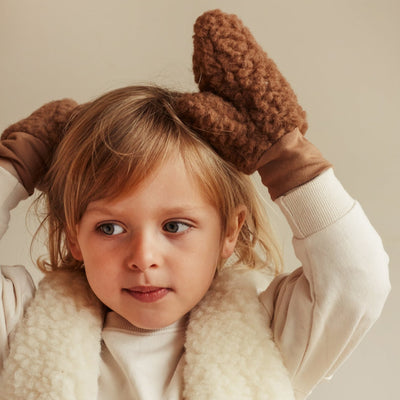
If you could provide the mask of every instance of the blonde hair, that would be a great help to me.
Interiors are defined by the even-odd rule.
[[[174,110],[175,93],[158,87],[150,86],[132,86],[112,91],[78,108],[67,127],[66,134],[58,149],[46,179],[50,184],[44,197],[46,204],[46,218],[44,222],[47,229],[49,260],[39,259],[38,264],[41,270],[45,272],[56,270],[60,268],[77,269],[82,267],[82,262],[74,259],[67,245],[67,237],[75,239],[75,229],[90,202],[107,197],[118,197],[142,181],[172,154],[180,153],[188,170],[205,196],[220,213],[223,234],[228,228],[228,224],[238,206],[245,205],[248,211],[235,248],[236,264],[252,268],[268,268],[277,274],[281,265],[280,253],[273,237],[264,207],[249,177],[239,171],[216,154],[213,149],[179,119]]]

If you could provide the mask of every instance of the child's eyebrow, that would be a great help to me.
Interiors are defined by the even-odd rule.
[[[184,205],[168,207],[168,206],[158,208],[161,213],[178,214],[192,213],[200,210],[204,207],[198,206],[194,206],[192,204],[188,205]]]
[[[112,209],[111,208],[106,206],[96,205],[89,204],[86,209],[85,212],[86,213],[108,213],[112,211]]]
[[[198,206],[191,204],[181,204],[183,205],[171,206],[166,205],[158,208],[157,212],[161,213],[170,214],[177,214],[194,213],[204,208],[204,206]],[[121,212],[121,207],[114,208],[113,206],[103,205],[89,204],[86,210],[86,213],[99,213],[108,214],[112,213]]]

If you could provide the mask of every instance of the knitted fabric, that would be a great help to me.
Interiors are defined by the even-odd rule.
[[[34,189],[39,183],[50,164],[53,155],[64,134],[65,127],[73,109],[78,105],[75,101],[68,99],[58,101],[54,101],[44,105],[34,112],[28,117],[12,125],[5,130],[1,136],[0,147],[0,157],[7,159],[12,163],[25,187],[29,194],[32,194]]]
[[[182,94],[176,102],[177,114],[193,129],[209,142],[222,157],[231,162],[240,170],[246,173],[253,173],[262,154],[284,135],[298,127],[304,135],[307,128],[305,112],[298,103],[295,94],[274,63],[257,43],[249,31],[235,15],[229,15],[217,10],[205,13],[197,19],[194,28],[194,43],[193,66],[195,80],[199,87],[200,93]]]

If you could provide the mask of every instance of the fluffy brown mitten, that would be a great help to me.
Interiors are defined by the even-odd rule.
[[[295,130],[301,136],[307,129],[306,114],[297,101],[297,97],[274,63],[257,43],[249,31],[235,15],[228,15],[216,9],[205,13],[197,19],[194,28],[194,41],[193,70],[200,92],[183,94],[177,98],[176,108],[179,115],[190,127],[199,133],[223,158],[232,163],[240,170],[248,174],[261,167],[260,162],[267,151],[284,136]],[[301,179],[292,180],[293,185],[304,183],[306,178],[311,179],[331,164],[325,163],[324,167],[315,169],[306,177],[303,173]],[[274,197],[283,194],[282,190],[290,189],[286,185],[284,189],[272,190]],[[293,171],[297,167],[292,165]]]
[[[194,40],[193,71],[201,93],[184,95],[179,104],[179,114],[195,128],[201,130],[223,157],[231,161],[241,170],[247,173],[253,173],[262,154],[284,135],[298,127],[304,135],[307,128],[305,113],[298,103],[295,93],[272,61],[257,43],[249,31],[235,15],[229,15],[217,10],[204,13],[197,20],[194,27]],[[207,137],[207,131],[213,132]]]
[[[64,129],[73,109],[77,106],[76,102],[70,99],[64,99],[46,104],[34,112],[28,117],[12,125],[5,130],[1,136],[0,147],[0,157],[7,159],[12,163],[28,193],[32,194],[35,187],[40,186],[41,181],[49,166],[54,152],[64,135]]]

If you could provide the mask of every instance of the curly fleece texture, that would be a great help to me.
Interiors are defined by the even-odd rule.
[[[42,176],[47,169],[54,153],[63,136],[65,127],[72,111],[76,108],[77,104],[74,100],[68,99],[56,101],[45,104],[26,118],[8,127],[1,136],[0,149],[0,156],[11,161],[29,194],[32,194],[35,187]]]
[[[4,365],[3,373],[0,379],[0,400],[96,400],[98,389],[97,379],[99,374],[103,307],[91,291],[83,273],[55,272],[48,275],[41,282],[34,299],[28,308],[25,318],[18,327],[10,344],[10,353]]]
[[[280,354],[272,339],[272,335],[264,310],[259,302],[255,285],[255,272],[226,269],[215,280],[207,295],[192,312],[186,334],[184,381],[184,399],[189,400],[294,400],[293,390]],[[41,283],[23,321],[19,326],[12,341],[10,354],[5,363],[3,374],[0,380],[0,400],[97,400],[100,359],[100,345],[103,320],[103,308],[91,291],[83,273],[55,272],[49,274]]]
[[[194,28],[194,43],[193,66],[195,80],[199,87],[200,93],[182,94],[176,102],[178,115],[214,147],[223,158],[233,163],[237,168],[246,173],[254,172],[258,161],[265,152],[284,135],[298,127],[304,135],[307,128],[306,116],[289,84],[278,70],[275,64],[257,43],[249,31],[236,15],[228,15],[216,9],[205,13],[197,19]]]
[[[260,278],[257,272],[227,268],[214,280],[211,289],[202,301],[191,313],[186,335],[186,366],[184,372],[185,391],[184,389],[184,399],[209,400],[244,400],[294,400],[293,389],[279,351],[272,338],[272,332],[268,325],[265,311],[258,299],[256,285]]]

